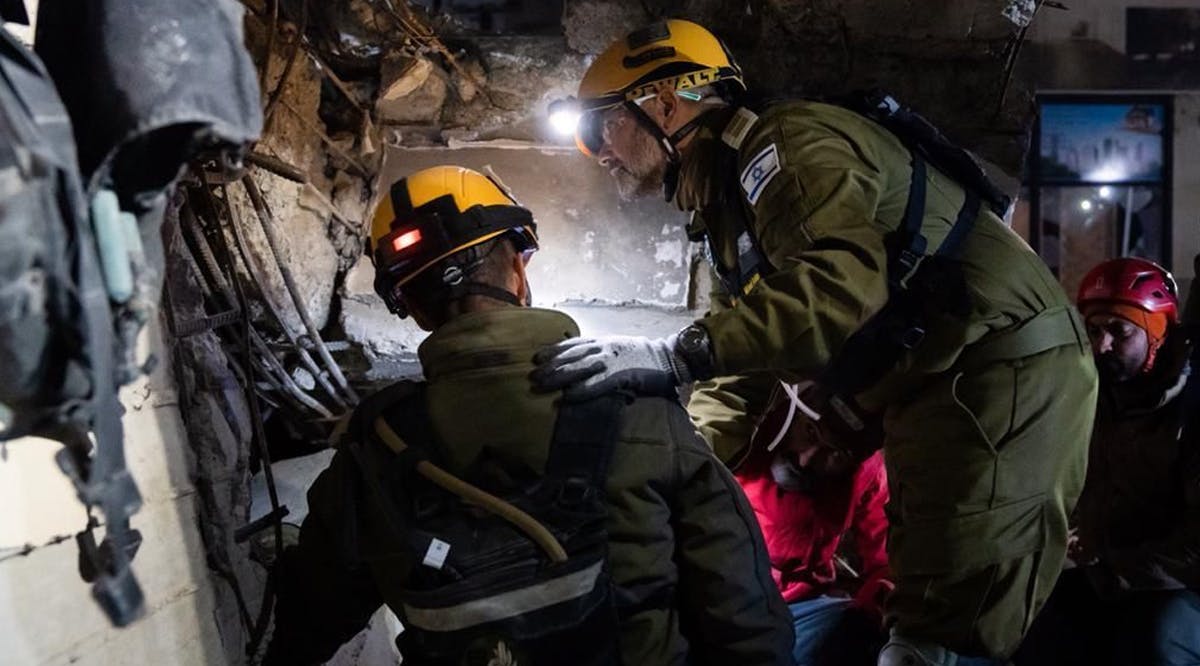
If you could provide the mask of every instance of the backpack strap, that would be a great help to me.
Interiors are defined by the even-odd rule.
[[[428,458],[436,437],[425,406],[426,398],[426,383],[414,381],[401,381],[384,388],[361,402],[354,411],[347,431],[348,441],[363,443],[375,440],[395,454],[398,462],[406,472],[413,470],[420,461]],[[402,448],[395,446],[378,436],[376,422],[381,418],[397,432],[401,433],[407,446]]]
[[[584,402],[564,403],[559,410],[545,471],[548,486],[556,488],[560,502],[575,503],[597,496],[603,496],[613,451],[620,429],[620,415],[629,398],[623,393],[611,393]]]
[[[887,240],[888,260],[887,277],[890,296],[895,291],[905,289],[909,278],[916,272],[927,248],[927,241],[921,232],[926,205],[927,171],[925,161],[918,152],[912,152],[910,185],[905,210],[900,226],[890,234]]]
[[[844,400],[871,387],[896,364],[902,354],[919,346],[925,338],[925,311],[939,308],[953,314],[963,314],[970,303],[960,272],[946,267],[959,256],[963,242],[973,229],[985,197],[993,209],[1003,210],[1007,202],[966,151],[953,145],[923,118],[903,108],[890,95],[867,94],[861,102],[843,105],[875,122],[898,138],[910,151],[912,165],[908,197],[901,224],[885,241],[888,253],[888,300],[882,309],[849,338],[823,374],[820,383],[835,408]],[[965,197],[953,225],[932,257],[926,255],[929,243],[921,231],[925,213],[928,176],[927,161],[931,156],[939,169],[951,168],[948,174],[962,189]],[[927,258],[938,265],[929,271],[920,271]]]
[[[366,399],[355,409],[343,446],[353,459],[371,499],[394,536],[424,564],[441,570],[445,564],[451,545],[426,533],[412,529],[403,511],[399,510],[396,499],[380,484],[380,471],[386,465],[398,465],[399,473],[393,475],[404,480],[415,478],[417,464],[427,459],[434,436],[425,405],[426,386],[423,382],[403,381],[389,386]],[[380,418],[390,424],[402,424],[408,446],[398,449],[378,435],[375,429]],[[392,454],[385,459],[366,446],[373,441]],[[345,546],[351,554],[357,552],[356,534],[348,534]]]
[[[425,405],[425,384],[415,384],[406,387],[394,386],[369,399],[352,420],[347,448],[358,464],[363,479],[396,537],[414,549],[425,565],[441,570],[453,545],[410,528],[393,500],[379,483],[377,472],[383,464],[371,462],[371,454],[364,449],[364,443],[373,440],[390,451],[394,458],[387,459],[389,464],[399,464],[403,479],[411,479],[418,474],[440,488],[507,521],[538,545],[553,562],[566,561],[567,555],[555,536],[536,519],[515,506],[440,469],[429,460],[428,452],[436,439]],[[566,446],[551,446],[557,461],[552,466],[560,501],[584,500],[602,492],[616,430],[616,415],[619,405],[610,404],[610,397],[586,402],[560,411],[560,420],[556,425],[556,443],[560,437]],[[580,489],[578,494],[570,494],[571,489]],[[562,411],[566,411],[567,419],[562,421]]]

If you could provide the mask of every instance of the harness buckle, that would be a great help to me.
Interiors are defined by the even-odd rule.
[[[897,342],[907,350],[912,350],[919,346],[923,341],[927,332],[923,327],[915,325],[911,325],[901,332]]]
[[[901,249],[896,258],[896,263],[898,267],[902,269],[896,281],[901,287],[907,287],[908,282],[915,274],[917,269],[924,257],[923,252],[915,252],[910,249]]]
[[[558,489],[557,496],[557,503],[563,506],[575,506],[584,502],[590,498],[592,490],[591,486],[587,479],[580,477],[569,477],[562,482]]]

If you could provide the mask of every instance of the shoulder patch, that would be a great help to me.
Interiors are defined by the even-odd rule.
[[[781,169],[776,145],[772,143],[752,158],[743,171],[740,178],[740,182],[749,203],[754,205],[767,185]]]
[[[735,150],[740,148],[746,137],[758,120],[758,115],[743,107],[738,109],[723,131],[721,139],[724,143]]]

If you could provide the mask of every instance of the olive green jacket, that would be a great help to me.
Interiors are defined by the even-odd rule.
[[[621,621],[620,647],[626,665],[683,664],[788,664],[792,643],[790,616],[773,582],[762,539],[753,514],[735,481],[695,432],[677,401],[651,397],[635,399],[625,408],[607,483],[609,559]],[[527,308],[504,308],[460,316],[431,335],[418,350],[427,379],[427,407],[440,444],[436,454],[450,472],[459,474],[484,453],[537,473],[544,470],[556,415],[557,394],[534,394],[528,379],[534,353],[542,347],[579,334],[575,323],[563,313]],[[383,602],[396,611],[403,624],[403,587],[414,560],[383,523],[387,519],[367,500],[349,456],[340,451],[309,492],[310,513],[302,526],[299,547],[287,551],[277,572],[280,599],[276,632],[270,650],[273,663],[309,663],[325,659],[360,629]],[[349,532],[357,532],[358,545],[348,556],[340,548]]]
[[[675,202],[680,209],[695,212],[688,233],[708,236],[717,262],[735,267],[738,249],[733,216],[744,215],[775,272],[766,276],[733,306],[719,286],[711,313],[699,321],[711,338],[718,381],[701,385],[689,409],[724,460],[745,445],[749,427],[734,409],[749,407],[751,414],[761,412],[771,376],[794,380],[816,378],[841,349],[844,342],[887,302],[885,235],[899,227],[908,198],[912,169],[908,149],[893,135],[863,116],[839,107],[811,102],[787,102],[768,107],[744,136],[733,169],[724,164],[721,137],[733,110],[715,111],[686,147]],[[1045,265],[1026,243],[985,207],[960,249],[972,309],[967,317],[935,316],[919,349],[903,357],[894,372],[858,399],[868,409],[879,409],[911,395],[933,376],[954,367],[966,348],[993,331],[1011,329],[1047,310],[1070,308],[1065,294]],[[922,231],[931,254],[948,234],[965,199],[961,187],[930,166]],[[750,379],[731,379],[755,371],[771,371]],[[755,181],[754,168],[766,177]]]
[[[889,487],[889,557],[896,576],[886,615],[895,632],[967,655],[1004,659],[1013,652],[1058,576],[1065,553],[1068,517],[1082,488],[1096,393],[1096,374],[1080,320],[1047,267],[992,211],[982,210],[954,256],[970,304],[965,313],[926,312],[924,342],[904,355],[880,381],[855,397],[867,410],[882,412]],[[736,465],[773,380],[818,379],[849,338],[888,302],[886,236],[898,228],[910,196],[911,154],[896,137],[868,119],[844,109],[819,103],[793,102],[769,107],[747,131],[733,159],[720,141],[734,110],[715,111],[685,149],[676,204],[695,213],[690,232],[711,238],[711,253],[721,265],[735,266],[741,219],[753,232],[773,268],[737,300],[716,298],[713,311],[698,322],[710,334],[718,379],[700,386],[689,405],[691,416],[722,458]],[[929,165],[922,232],[932,255],[947,236],[966,198],[961,187]]]

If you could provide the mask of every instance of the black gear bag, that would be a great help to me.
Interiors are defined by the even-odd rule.
[[[368,490],[368,499],[388,521],[390,530],[414,557],[398,611],[405,630],[396,640],[404,661],[437,666],[536,666],[564,664],[595,666],[619,664],[618,622],[608,564],[604,484],[625,398],[618,394],[560,408],[544,475],[539,477],[486,453],[462,477],[542,527],[563,550],[555,557],[544,543],[519,527],[511,512],[470,500],[431,481],[427,466],[438,447],[425,407],[424,386],[408,383],[392,387],[360,406],[349,431],[349,445]]]

